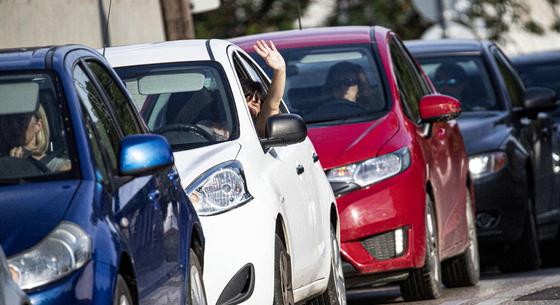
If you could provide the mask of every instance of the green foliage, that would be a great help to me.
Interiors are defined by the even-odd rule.
[[[282,30],[288,30],[293,29],[298,16],[297,1],[291,0],[222,0],[221,7],[217,10],[206,13],[194,15],[195,32],[197,38],[227,38],[250,34]],[[312,0],[299,0],[301,6],[302,14]]]

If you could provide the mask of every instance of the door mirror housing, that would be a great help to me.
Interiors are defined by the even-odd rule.
[[[290,145],[304,141],[307,135],[307,128],[303,119],[299,115],[293,114],[280,114],[272,116],[268,119],[266,127],[266,138],[261,140],[261,144],[266,148]]]
[[[146,134],[131,135],[124,138],[120,143],[119,166],[120,175],[127,176],[142,176],[151,174],[158,170],[172,166],[174,162],[172,151],[167,141],[163,136]]]
[[[422,121],[430,123],[435,122],[439,122],[451,120],[456,118],[460,115],[461,111],[461,106],[460,102],[456,99],[452,97],[444,95],[438,94],[432,95],[427,95],[423,97],[420,101],[420,114]]]
[[[556,109],[557,105],[556,97],[557,99],[556,92],[553,90],[548,88],[536,87],[530,87],[525,90],[524,95],[523,108],[524,112],[535,113],[545,111],[550,111]]]

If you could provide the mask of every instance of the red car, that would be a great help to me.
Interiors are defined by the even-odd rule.
[[[384,27],[335,27],[270,33],[236,38],[231,40],[254,55],[253,45],[256,40],[272,40],[285,58],[287,66],[287,81],[284,99],[291,112],[301,115],[308,125],[308,132],[336,195],[341,225],[341,248],[347,287],[357,287],[399,282],[403,297],[407,300],[438,298],[442,283],[450,287],[475,285],[479,278],[479,262],[475,228],[472,184],[468,172],[468,161],[462,137],[455,119],[461,112],[460,103],[451,97],[438,94],[428,78],[410,55],[397,35]],[[254,60],[266,68],[257,55]]]

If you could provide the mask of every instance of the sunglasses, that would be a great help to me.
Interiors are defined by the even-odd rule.
[[[438,86],[442,86],[446,85],[450,87],[453,87],[459,84],[459,80],[458,80],[455,78],[451,78],[447,79],[435,79],[434,81],[434,85],[440,87]]]
[[[348,87],[353,86],[358,84],[358,80],[355,78],[346,78],[342,79],[334,80],[333,83],[334,86],[344,86]]]

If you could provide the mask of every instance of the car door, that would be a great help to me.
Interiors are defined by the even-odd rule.
[[[394,36],[390,44],[392,60],[397,72],[397,81],[402,102],[407,115],[416,128],[416,139],[423,149],[425,160],[430,168],[430,180],[434,193],[440,239],[440,247],[444,251],[466,238],[466,230],[457,230],[456,228],[466,228],[464,202],[466,187],[466,181],[462,181],[461,165],[464,154],[461,150],[463,146],[455,145],[458,141],[462,141],[454,128],[456,121],[431,123],[431,129],[429,133],[425,133],[426,123],[421,122],[419,111],[419,102],[422,97],[434,93],[431,87],[401,42]]]
[[[169,252],[173,254],[166,257],[166,243],[165,218],[168,207],[166,187],[162,174],[139,177],[121,177],[118,172],[118,145],[124,136],[133,133],[141,133],[138,122],[119,114],[119,111],[130,111],[124,108],[119,110],[116,106],[116,90],[120,90],[118,86],[114,88],[114,79],[107,80],[100,69],[104,69],[102,65],[88,58],[76,65],[73,72],[75,85],[82,104],[83,118],[97,163],[98,177],[105,184],[104,201],[112,204],[112,221],[120,227],[126,246],[126,250],[133,260],[141,304],[155,304],[165,299],[167,304],[180,304],[182,275],[176,271],[179,267],[177,251]],[[113,90],[110,94],[105,90]],[[177,243],[174,248],[180,247]]]
[[[531,160],[533,171],[532,176],[534,179],[534,190],[533,197],[537,216],[537,220],[539,224],[548,222],[557,218],[559,211],[556,207],[557,203],[553,202],[554,175],[553,168],[552,149],[553,123],[547,113],[539,113],[537,117],[531,118],[515,116],[518,121],[517,125],[522,129],[521,134],[525,136],[527,144],[531,151]],[[492,53],[504,81],[507,92],[512,104],[514,111],[523,109],[523,95],[525,88],[521,79],[507,58],[498,47],[492,46]]]
[[[265,151],[265,158],[278,169],[277,170],[272,183],[281,194],[287,219],[284,219],[288,227],[288,234],[292,267],[292,281],[294,290],[317,280],[321,264],[317,257],[321,257],[326,254],[327,248],[326,240],[320,235],[319,226],[321,222],[317,200],[311,198],[309,178],[312,168],[306,168],[306,162],[302,159],[306,157],[311,160],[312,154],[304,142],[281,147],[276,147]],[[248,78],[261,83],[267,90],[270,84],[268,80],[254,62],[241,52],[234,52],[232,61],[239,78]],[[287,112],[286,108],[282,103],[281,112]]]

